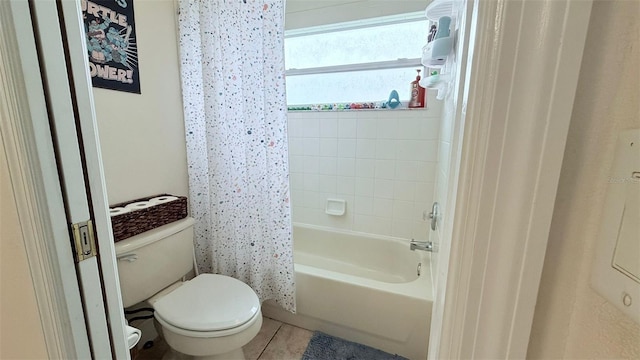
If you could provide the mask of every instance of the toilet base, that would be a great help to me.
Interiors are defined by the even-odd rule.
[[[161,331],[162,336],[169,346],[171,350],[163,357],[163,360],[241,360],[245,359],[242,347],[251,341],[258,333],[262,325],[262,315],[259,310],[247,327],[240,331],[231,335],[215,337],[196,337],[183,335],[162,326],[158,323],[156,318],[156,323]]]
[[[227,353],[207,356],[192,356],[180,353],[170,348],[165,354],[161,360],[245,360],[244,352],[243,352],[242,348],[231,351]]]

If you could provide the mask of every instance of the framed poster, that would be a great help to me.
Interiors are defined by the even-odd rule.
[[[140,83],[134,17],[133,0],[81,0],[85,28],[89,63],[89,70],[94,87],[136,93],[140,94]]]

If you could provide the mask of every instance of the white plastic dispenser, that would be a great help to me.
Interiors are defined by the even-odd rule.
[[[450,53],[453,47],[453,38],[450,33],[451,17],[447,16],[444,16],[438,19],[438,31],[434,40],[423,47],[422,61],[425,66],[432,67],[439,67],[445,64],[446,60]]]

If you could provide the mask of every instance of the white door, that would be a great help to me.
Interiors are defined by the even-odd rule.
[[[77,284],[68,282],[65,290],[77,358],[129,359],[124,329],[125,323],[115,260],[115,254],[110,223],[90,84],[87,72],[85,39],[79,1],[38,1],[12,0],[11,8],[20,54],[35,136],[40,155],[51,152],[55,160],[57,176],[42,176],[46,187],[56,190],[47,194],[53,226],[60,230],[56,240],[60,257],[59,264],[63,278],[77,277]],[[51,169],[53,164],[40,164]]]
[[[590,15],[591,2],[579,0],[559,1],[468,0],[460,18],[463,24],[458,31],[456,59],[458,63],[457,86],[445,110],[452,117],[450,153],[446,166],[449,175],[442,193],[446,201],[439,233],[440,246],[434,278],[436,285],[429,349],[429,359],[489,358],[494,359],[525,358],[545,253],[562,159]]]

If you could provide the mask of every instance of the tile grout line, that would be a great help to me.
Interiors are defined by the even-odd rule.
[[[258,356],[256,360],[260,360],[261,357],[270,344],[282,327],[282,325],[285,323],[281,322],[280,323],[277,329],[264,347]]]

